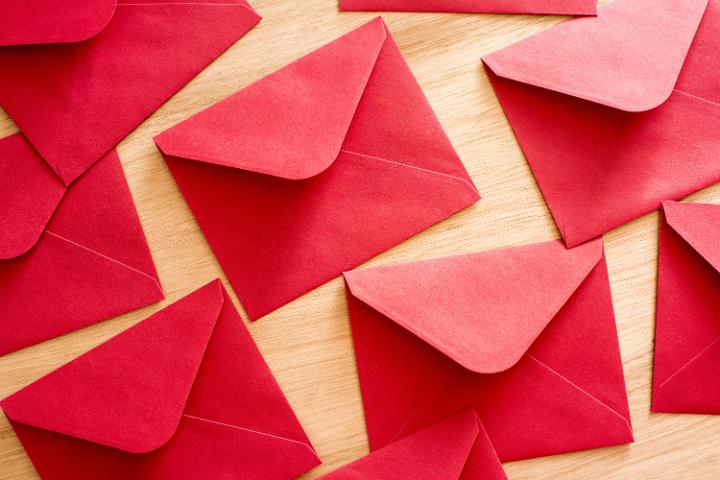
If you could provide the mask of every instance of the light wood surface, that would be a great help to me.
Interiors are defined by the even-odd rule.
[[[504,115],[481,68],[479,57],[560,21],[561,17],[385,13],[384,17],[483,197],[478,203],[373,260],[368,265],[388,264],[553,239],[559,235]],[[151,137],[254,81],[376,16],[370,13],[338,13],[335,0],[253,0],[264,20],[119,145],[119,153],[168,299],[162,302],[21,351],[0,357],[0,399],[218,276],[229,285],[152,141]],[[655,212],[605,235],[611,282],[636,442],[628,445],[505,464],[510,480],[631,479],[720,479],[720,416],[650,414],[650,404],[656,280],[658,216]],[[313,479],[367,453],[367,443],[342,282],[337,278],[249,326],[252,333],[325,464],[302,478]],[[22,480],[38,478],[5,418],[0,414],[0,479]],[[720,184],[693,195],[692,200],[720,203]],[[0,137],[15,132],[15,126],[0,112]]]

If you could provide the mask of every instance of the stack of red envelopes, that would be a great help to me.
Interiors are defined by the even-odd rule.
[[[480,196],[382,19],[375,19],[156,136],[155,142],[246,311],[253,321],[343,273],[371,454],[323,477],[328,480],[506,480],[501,462],[630,443],[633,434],[601,233],[662,206],[652,411],[720,414],[720,249],[711,234],[720,228],[720,206],[669,202],[720,179],[720,69],[720,0],[617,0],[596,12],[596,0],[339,0],[343,10],[545,13],[582,15],[485,57],[486,71],[565,240],[370,269],[349,270],[478,201]],[[21,130],[0,142],[0,354],[5,354],[163,299],[162,287],[114,146],[261,19],[245,0],[12,0],[2,7],[0,25],[0,104]],[[1,406],[41,477],[50,480],[188,480],[201,478],[291,480],[320,464],[320,459],[219,280],[213,281],[0,402]]]
[[[0,354],[77,329],[164,298],[116,153],[112,149],[124,137],[255,24],[260,18],[244,0],[220,3],[211,1],[155,1],[101,0],[89,1],[4,1],[0,23],[0,103],[22,132],[0,140],[0,278]]]

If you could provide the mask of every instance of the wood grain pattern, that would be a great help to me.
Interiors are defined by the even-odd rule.
[[[388,264],[558,238],[558,233],[511,130],[480,66],[479,57],[562,20],[558,17],[439,14],[385,14],[385,18],[408,61],[484,198],[478,203],[373,260],[368,265]],[[228,284],[153,143],[152,136],[375,16],[369,13],[338,13],[335,0],[253,0],[264,21],[201,74],[120,144],[119,151],[168,299],[161,303],[0,358],[0,397],[4,397],[119,332],[218,275]],[[720,417],[649,414],[656,278],[658,216],[655,212],[605,235],[605,241],[636,442],[629,445],[505,464],[510,480],[608,479],[699,480],[720,478]],[[367,443],[342,284],[337,278],[250,326],[252,333],[325,463],[303,479],[313,479],[367,453]],[[36,474],[5,418],[0,414],[0,479],[35,480]],[[692,200],[720,203],[720,184],[693,195]],[[15,132],[15,126],[0,114],[0,137]]]

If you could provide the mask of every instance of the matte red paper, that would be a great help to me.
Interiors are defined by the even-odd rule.
[[[502,462],[632,442],[633,437],[602,240],[597,240],[569,250],[558,241],[346,273],[349,310],[371,449],[375,450],[464,408],[475,408]]]
[[[30,44],[74,42],[83,41],[99,33],[108,23],[112,17],[116,6],[116,0],[3,0],[1,5],[0,26],[0,46]]]
[[[17,257],[31,249],[37,242],[64,195],[67,188],[21,133],[0,139],[0,177],[3,186],[0,190],[0,260]]]
[[[164,297],[152,259],[117,153],[113,150],[68,189],[50,171],[20,133],[0,140],[0,174],[13,178],[0,192],[0,224],[2,231],[11,234],[0,237],[0,250],[5,253],[18,253],[14,246],[35,245],[30,251],[18,257],[0,260],[0,355],[45,340],[46,340],[160,300]]]
[[[260,317],[479,200],[478,193],[382,20],[378,18],[244,89],[156,137],[156,143],[206,237],[251,319]]]
[[[232,478],[289,480],[317,465],[319,461],[308,439],[219,280],[215,280],[131,328],[0,402],[3,409],[41,477],[46,480],[90,480]]]
[[[0,104],[45,160],[66,185],[70,184],[218,56],[261,19],[244,0],[229,0],[223,3],[205,0],[142,0],[120,0],[114,15],[105,29],[87,41],[76,43],[6,47],[0,48]]]
[[[356,10],[363,11],[396,11],[478,13],[509,13],[542,14],[591,15],[595,15],[597,10],[596,0],[340,0],[340,9],[350,11]]]
[[[469,409],[395,442],[321,478],[323,480],[358,480],[362,479],[385,480],[508,480],[498,458],[475,412]],[[474,463],[475,459],[482,459],[482,464]]]
[[[573,19],[483,58],[491,81],[564,239],[569,246],[575,246],[660,207],[664,200],[679,198],[720,180],[720,165],[716,160],[720,145],[720,72],[716,64],[716,54],[720,49],[720,0],[670,0],[662,2],[651,0],[617,0],[600,9],[597,18]]]
[[[720,205],[665,202],[663,208],[660,236],[655,354],[652,410],[658,412],[720,414],[720,323],[717,318],[720,307],[720,249],[716,237],[720,229]]]

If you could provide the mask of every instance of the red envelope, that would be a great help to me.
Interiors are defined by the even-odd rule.
[[[478,193],[382,20],[378,18],[244,89],[156,137],[155,142],[251,320],[260,317],[477,201]]]
[[[596,0],[340,0],[340,9],[348,11],[400,11],[433,12],[482,13],[509,13],[542,14],[591,15],[595,15],[597,10]]]
[[[663,206],[664,218],[661,224],[659,260],[652,411],[658,412],[720,414],[720,323],[717,316],[720,311],[720,248],[716,239],[720,228],[720,205],[665,202]]]
[[[720,49],[720,0],[711,0],[706,10],[707,0],[616,0],[600,10],[597,18],[582,18],[568,21],[484,58],[490,79],[563,237],[569,246],[574,246],[660,207],[662,201],[681,197],[720,180],[720,164],[717,160],[720,142],[720,71],[717,67],[717,53]]]
[[[507,480],[505,473],[487,436],[474,411],[468,409],[421,431],[406,437],[321,478],[324,480]]]
[[[120,0],[112,20],[101,33],[84,42],[48,45],[0,47],[0,104],[63,183],[69,185],[240,37],[257,23],[260,18],[244,0],[230,0],[220,3],[215,0],[143,0],[142,4],[131,0]],[[43,215],[36,215],[33,222],[18,223],[0,231],[0,258],[11,258],[27,251],[34,245],[30,242],[7,246],[7,236],[20,229],[29,231],[24,237],[39,236],[53,211],[47,197],[28,199],[14,199],[13,203],[44,202]],[[14,179],[0,178],[4,185]],[[44,175],[36,181],[47,180]]]
[[[633,442],[633,437],[602,241],[598,239],[569,251],[558,241],[346,273],[350,318],[371,449],[378,449],[451,413],[470,406],[476,410],[502,462]]]
[[[3,0],[0,18],[0,46],[11,45],[49,43],[77,42],[85,40],[99,33],[108,23],[112,17],[116,6],[116,0]]]
[[[320,463],[307,437],[220,282],[216,280],[162,310],[133,327],[26,387],[0,403],[38,472],[44,480],[147,480],[218,479],[225,478],[279,480],[292,479]]]
[[[61,201],[65,188],[20,133],[0,140],[0,176],[11,179],[0,191],[0,226],[34,245],[30,252],[16,258],[0,260],[0,355],[43,341],[160,300],[164,297],[150,252],[116,151],[109,153],[68,189],[67,193]],[[39,198],[47,198],[55,211],[55,203],[61,203],[49,223],[43,224],[39,236],[27,239],[21,237],[27,230],[12,230],[12,226],[35,222],[37,216],[43,217],[53,215],[45,210],[46,202],[35,202]],[[8,199],[23,199],[22,205],[14,204]]]

